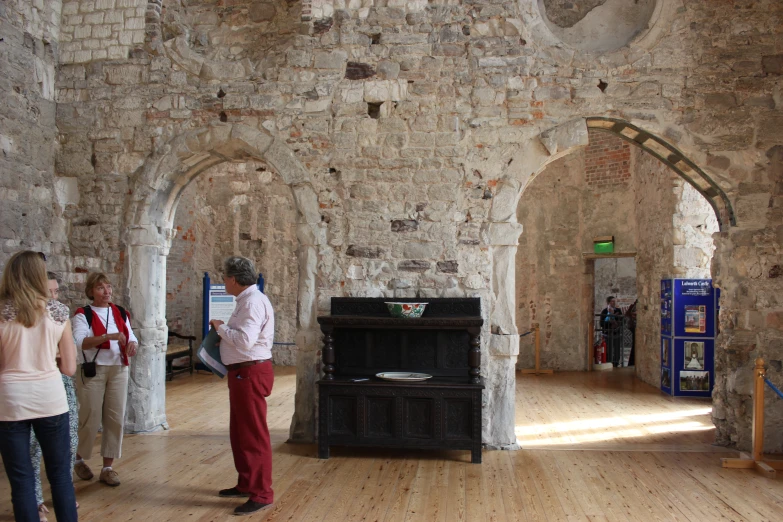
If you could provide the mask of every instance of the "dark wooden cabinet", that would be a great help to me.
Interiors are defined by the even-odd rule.
[[[479,298],[431,299],[395,299],[402,302],[427,302],[428,306],[420,319],[390,318],[383,298],[332,298],[331,315],[317,318],[324,335],[323,360],[325,376],[319,383],[319,458],[329,458],[329,445],[471,450],[473,463],[481,463],[481,406],[483,383],[480,373],[480,331],[482,323]],[[377,378],[375,374],[390,371],[426,372],[434,377],[422,382],[391,382]]]

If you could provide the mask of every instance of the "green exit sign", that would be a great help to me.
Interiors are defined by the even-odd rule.
[[[614,236],[603,236],[601,237],[594,237],[594,254],[610,254],[614,253]]]

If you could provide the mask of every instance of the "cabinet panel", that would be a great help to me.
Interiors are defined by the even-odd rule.
[[[390,397],[375,397],[369,396],[367,399],[367,431],[366,435],[369,437],[393,437],[394,423],[394,407],[395,399]]]
[[[329,428],[330,434],[345,436],[347,435],[355,437],[358,435],[357,424],[357,396],[341,396],[337,395],[329,397]]]
[[[444,435],[446,439],[460,439],[471,440],[473,432],[473,417],[472,412],[473,404],[471,400],[459,399],[447,399],[444,399],[444,425],[445,423]]]
[[[410,398],[406,397],[404,400],[403,411],[403,437],[409,438],[426,439],[430,439],[435,438],[435,400],[428,398]]]

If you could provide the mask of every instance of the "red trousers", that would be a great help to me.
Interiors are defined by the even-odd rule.
[[[265,398],[270,395],[273,386],[274,376],[272,364],[267,362],[230,371],[227,376],[230,402],[230,437],[235,466],[238,473],[237,490],[250,494],[250,500],[268,504],[273,503],[272,477],[272,451],[269,432],[266,420],[267,412],[267,404]]]

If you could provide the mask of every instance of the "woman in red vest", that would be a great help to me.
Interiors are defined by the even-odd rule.
[[[83,359],[81,375],[77,375],[77,394],[79,402],[79,441],[74,470],[79,477],[85,480],[93,479],[94,474],[85,461],[91,457],[96,436],[102,425],[101,454],[103,458],[103,466],[100,476],[100,481],[110,486],[118,486],[120,482],[117,472],[111,467],[115,458],[120,458],[124,426],[129,373],[128,368],[128,358],[134,356],[139,343],[132,331],[129,314],[122,308],[112,303],[112,285],[104,273],[91,273],[86,280],[85,294],[92,301],[91,305],[78,309],[72,320],[74,337],[77,348]]]

